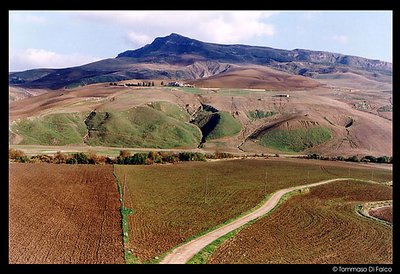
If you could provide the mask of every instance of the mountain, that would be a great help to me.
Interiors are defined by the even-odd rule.
[[[47,88],[51,89],[68,88],[100,82],[111,82],[132,79],[177,79],[195,82],[200,79],[204,80],[208,77],[213,77],[213,81],[203,81],[202,85],[215,82],[215,78],[224,77],[224,81],[220,81],[228,87],[234,84],[227,80],[226,74],[239,73],[245,78],[249,70],[255,70],[255,76],[258,80],[262,74],[263,81],[257,83],[256,87],[267,88],[274,88],[273,82],[280,78],[278,89],[317,87],[320,83],[318,79],[323,78],[325,84],[329,84],[329,79],[337,84],[338,74],[355,75],[375,82],[377,88],[391,88],[392,64],[387,62],[328,52],[299,49],[291,50],[285,50],[266,47],[243,45],[226,45],[211,43],[207,43],[173,33],[165,37],[158,37],[150,44],[135,50],[129,50],[119,54],[116,58],[107,59],[81,66],[61,69],[37,69],[20,72],[9,73],[9,84],[29,88]],[[267,73],[273,70],[272,81]],[[289,77],[288,86],[283,85]],[[248,85],[242,82],[243,87]],[[281,74],[278,78],[275,74]],[[351,79],[347,82],[351,84]]]

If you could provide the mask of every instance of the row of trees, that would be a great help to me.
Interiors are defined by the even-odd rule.
[[[324,156],[317,154],[313,153],[315,154],[310,154],[305,158],[312,159],[328,160],[335,161],[341,161],[358,162],[362,162],[369,163],[367,162],[376,163],[393,163],[393,157],[385,156],[376,157],[369,155],[361,157],[355,156],[346,157],[342,156],[331,156],[333,157]]]
[[[119,156],[114,158],[98,155],[93,151],[66,154],[59,151],[53,155],[40,154],[29,157],[23,152],[13,148],[9,148],[9,159],[10,159],[16,162],[31,163],[38,163],[40,162],[45,163],[68,164],[115,164],[138,165],[150,165],[156,163],[156,164],[175,163],[182,161],[206,161],[207,158],[215,159],[228,158],[233,158],[233,154],[216,152],[215,154],[205,154],[197,152],[187,152],[173,153],[152,151],[148,153],[136,153],[132,155],[128,150],[121,150]]]

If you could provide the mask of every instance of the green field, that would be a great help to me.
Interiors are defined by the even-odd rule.
[[[51,114],[43,117],[32,119],[23,119],[12,126],[12,130],[23,137],[23,140],[21,144],[56,145],[77,144],[83,143],[83,137],[86,132],[86,127],[83,121],[85,116],[81,113],[60,113],[58,114]]]
[[[285,130],[279,129],[273,129],[266,132],[260,139],[259,144],[263,146],[269,147],[274,149],[286,152],[299,152],[312,147],[323,143],[327,141],[331,138],[331,133],[328,128],[320,127],[312,127],[314,128],[300,129]]]
[[[87,144],[93,146],[158,148],[170,148],[181,147],[196,148],[201,139],[201,132],[199,128],[192,124],[188,123],[189,118],[188,114],[177,106],[166,102],[155,102],[148,106],[140,106],[124,111],[109,111],[97,112],[87,120],[88,113],[67,113],[51,114],[31,120],[23,119],[12,126],[12,131],[23,137],[22,144],[54,145],[83,144],[83,138],[89,129],[89,139],[86,140]]]
[[[218,123],[216,126],[210,133],[207,137],[207,139],[216,139],[227,136],[232,136],[238,133],[239,133],[242,128],[242,125],[231,115],[227,112],[221,111],[223,112],[218,112],[219,118],[220,118]]]
[[[137,166],[116,166],[116,171],[122,183],[126,177],[125,196],[125,206],[132,209],[135,213],[129,216],[129,247],[141,262],[148,262],[163,254],[177,245],[254,207],[262,200],[264,196],[278,190],[292,186],[315,182],[326,179],[348,176],[348,166],[352,166],[351,171],[351,177],[366,179],[371,179],[371,170],[342,163],[340,167],[335,167],[338,163],[309,160],[252,160],[232,160],[212,162],[192,162],[169,165]],[[374,179],[378,181],[392,181],[392,171],[374,169]]]

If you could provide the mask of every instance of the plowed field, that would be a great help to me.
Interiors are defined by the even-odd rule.
[[[324,161],[274,159],[264,160],[247,160],[233,160],[214,162],[191,162],[172,165],[134,166],[115,166],[122,185],[126,174],[125,201],[125,206],[134,210],[133,214],[129,216],[129,248],[140,261],[144,262],[162,254],[188,239],[241,214],[257,205],[265,195],[284,188],[336,178],[348,174],[348,166],[353,166],[343,163],[332,163]],[[351,176],[357,178],[371,178],[371,171],[364,167],[352,167]],[[391,180],[391,171],[381,170],[375,170],[374,176],[376,180],[386,181]]]
[[[356,214],[355,209],[356,204],[368,201],[375,201],[392,199],[392,188],[388,186],[355,182],[339,182],[311,188],[310,193],[291,197],[285,202],[271,215],[263,218],[243,230],[222,244],[211,257],[208,263],[221,264],[231,263],[256,264],[320,264],[388,264],[392,263],[392,229],[373,220],[362,217]]]
[[[386,221],[392,223],[393,221],[393,207],[391,206],[386,206],[388,207],[384,207],[370,210],[369,213],[372,216]]]
[[[112,166],[63,165],[51,164],[24,164],[10,163],[9,170],[9,263],[82,264],[124,263],[123,255],[121,221],[119,197]]]

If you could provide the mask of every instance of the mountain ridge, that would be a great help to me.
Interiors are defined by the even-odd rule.
[[[368,75],[379,81],[387,81],[385,77],[392,76],[392,63],[360,57],[328,52],[299,49],[290,50],[276,49],[268,47],[244,45],[239,44],[229,45],[204,42],[186,37],[172,32],[169,36],[155,38],[153,42],[135,50],[128,50],[119,54],[114,58],[106,59],[80,66],[60,69],[38,69],[9,73],[9,84],[29,88],[43,88],[56,89],[102,82],[112,82],[133,79],[161,79],[194,80],[217,75],[228,70],[230,65],[248,66],[253,65],[260,65],[294,75],[314,78],[322,74],[350,72],[361,75]],[[214,64],[209,66],[206,62]]]

